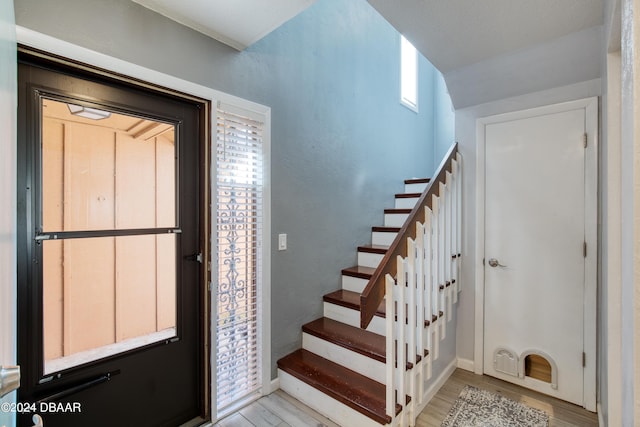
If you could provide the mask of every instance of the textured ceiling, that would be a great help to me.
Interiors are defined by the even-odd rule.
[[[132,0],[135,2],[180,23],[239,50],[246,48],[314,3],[317,0],[179,0]]]
[[[394,0],[368,0],[392,25],[402,33],[443,73],[508,53],[529,48],[590,27],[601,25],[603,21],[603,0]]]

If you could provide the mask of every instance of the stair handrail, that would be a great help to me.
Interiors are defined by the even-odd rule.
[[[407,238],[416,239],[416,222],[425,222],[425,207],[432,208],[432,200],[434,195],[439,195],[440,183],[444,184],[447,172],[452,172],[452,163],[458,151],[458,145],[456,141],[450,148],[437,169],[434,177],[430,181],[387,251],[360,296],[361,309],[360,318],[361,328],[365,329],[373,318],[385,296],[385,277],[388,273],[395,278],[397,273],[397,265],[396,260],[398,256],[407,257],[407,247],[405,243]]]

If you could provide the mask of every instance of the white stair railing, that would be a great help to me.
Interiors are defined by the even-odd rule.
[[[462,159],[460,153],[455,152],[442,181],[436,183],[438,191],[431,194],[431,203],[424,203],[424,221],[415,221],[415,239],[411,236],[406,237],[406,256],[396,256],[396,278],[387,272],[385,276],[386,318],[386,405],[387,413],[392,419],[391,426],[414,426],[418,415],[427,403],[427,382],[432,376],[432,366],[439,354],[439,342],[446,337],[446,324],[452,317],[453,306],[457,301],[460,290],[459,276],[461,265],[461,205]],[[402,411],[396,415],[396,404],[402,405]]]

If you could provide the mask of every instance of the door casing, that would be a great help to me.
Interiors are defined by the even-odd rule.
[[[596,310],[597,304],[598,214],[598,140],[599,136],[598,125],[598,97],[584,99],[491,116],[478,119],[476,123],[476,236],[475,246],[476,251],[475,268],[475,325],[474,370],[476,374],[483,374],[484,358],[484,303],[485,285],[484,281],[485,237],[485,170],[486,166],[485,151],[485,127],[489,124],[578,109],[585,109],[587,139],[588,143],[585,155],[585,238],[588,248],[585,263],[584,321],[584,350],[587,362],[584,371],[584,399],[583,406],[590,411],[596,411],[596,395],[597,315]]]

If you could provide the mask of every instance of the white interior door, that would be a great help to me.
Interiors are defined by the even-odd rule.
[[[16,360],[16,341],[15,324],[16,302],[15,294],[16,278],[15,236],[16,164],[16,109],[17,103],[16,40],[13,1],[1,1],[0,6],[0,200],[4,201],[0,205],[0,365],[14,365]],[[0,427],[15,425],[15,421],[11,411],[0,410]],[[16,393],[12,393],[0,400],[0,404],[13,403]]]
[[[585,405],[583,355],[585,348],[585,260],[586,225],[585,212],[585,157],[586,111],[585,107],[551,112],[535,110],[530,117],[510,118],[485,125],[485,182],[484,365],[484,373],[581,405]],[[548,361],[551,368],[549,378],[539,379],[525,368],[528,354],[539,355]]]

